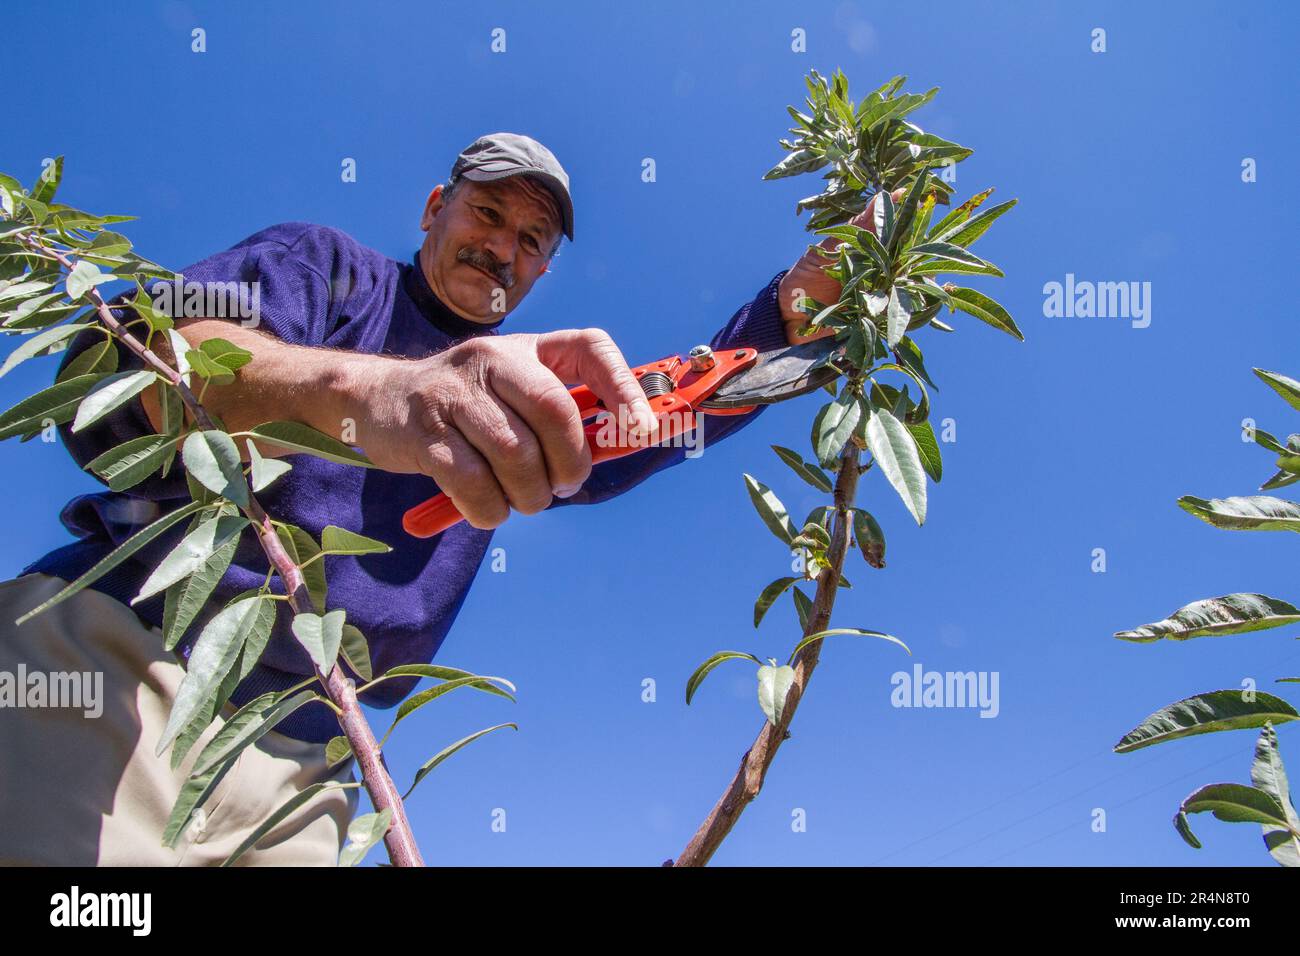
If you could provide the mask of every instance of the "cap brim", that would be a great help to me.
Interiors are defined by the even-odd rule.
[[[571,200],[565,187],[556,177],[543,171],[532,169],[522,169],[514,165],[510,165],[503,169],[495,170],[481,166],[466,170],[460,174],[464,178],[481,182],[494,181],[517,175],[528,175],[542,182],[555,199],[560,210],[563,221],[562,230],[569,240],[573,242],[573,209]]]

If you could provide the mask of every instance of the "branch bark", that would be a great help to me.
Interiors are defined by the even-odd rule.
[[[816,641],[801,651],[794,665],[795,678],[787,697],[779,726],[766,721],[755,742],[741,759],[739,767],[723,794],[677,859],[665,861],[665,866],[705,866],[736,823],[744,810],[757,796],[781,743],[789,736],[788,729],[819,660],[822,641]],[[835,519],[827,555],[830,565],[820,575],[804,637],[828,628],[849,543],[850,516],[861,471],[859,467],[860,450],[851,438],[845,445],[833,494]]]
[[[392,810],[392,822],[383,840],[393,866],[415,867],[424,865],[400,795],[387,770],[379,746],[356,697],[355,686],[336,663],[327,675],[316,667],[316,675],[330,700],[340,711],[340,724],[362,771],[364,785],[377,812]],[[247,506],[242,509],[252,523],[263,551],[284,582],[289,605],[295,613],[320,613],[311,598],[301,571],[285,549],[268,515],[249,488]],[[197,425],[204,429],[213,429],[217,426],[177,370],[172,368],[131,334],[114,316],[96,287],[86,293],[95,307],[99,320],[142,361],[169,380],[177,389],[184,405]],[[53,255],[70,272],[74,265],[65,254],[24,234],[21,238],[28,246]]]

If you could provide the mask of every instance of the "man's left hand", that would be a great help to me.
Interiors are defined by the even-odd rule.
[[[834,335],[837,329],[826,327],[811,335],[801,336],[796,331],[809,323],[811,316],[796,309],[795,305],[801,297],[806,296],[828,305],[838,300],[842,285],[824,271],[837,261],[808,248],[801,258],[794,264],[780,283],[778,297],[786,332],[787,342],[792,345]],[[852,225],[867,229],[875,233],[874,212],[880,194],[876,194],[863,212],[850,221]],[[833,253],[843,241],[827,235],[819,246]],[[899,188],[890,195],[895,203],[902,201],[905,189]]]

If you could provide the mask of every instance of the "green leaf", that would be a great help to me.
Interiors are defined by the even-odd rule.
[[[688,680],[686,687],[686,702],[689,706],[693,697],[698,688],[711,671],[722,663],[730,660],[741,659],[749,660],[756,664],[761,664],[760,660],[752,654],[733,651],[722,651],[715,654],[703,662],[692,674]]]
[[[287,462],[272,458],[264,458],[258,451],[255,443],[250,439],[245,442],[249,452],[251,471],[252,491],[258,492],[269,486],[278,478],[292,469],[292,465]]]
[[[252,353],[224,339],[215,337],[200,342],[199,349],[208,359],[233,373],[251,361],[253,357]]]
[[[820,468],[804,461],[800,455],[790,449],[772,444],[773,451],[800,477],[809,484],[818,489],[825,492],[831,492],[833,488],[831,481]]]
[[[427,704],[461,687],[476,687],[484,681],[504,682],[501,678],[474,675],[474,676],[449,680],[426,689],[404,700],[399,707],[395,718],[379,743],[381,748],[396,727],[408,716]]]
[[[792,596],[800,622],[801,632],[806,632],[808,628],[813,608],[812,602],[797,586],[791,589]]]
[[[890,288],[887,311],[886,343],[888,347],[892,349],[899,343],[906,333],[914,307],[913,301],[908,293],[895,284]]]
[[[37,273],[33,272],[27,274],[19,279],[7,280],[0,284],[0,302],[7,302],[19,299],[27,299],[52,288],[57,274],[53,273]],[[47,297],[41,296],[42,301],[49,301]]]
[[[907,508],[919,525],[924,524],[927,504],[926,482],[917,447],[908,429],[885,407],[873,407],[866,431],[868,445],[873,456],[887,479],[899,494]]]
[[[765,588],[755,603],[754,612],[754,627],[757,628],[767,611],[783,592],[801,578],[795,577],[784,577],[774,581]]]
[[[918,423],[905,422],[906,427],[915,442],[922,467],[931,480],[937,483],[941,481],[942,473],[942,460],[938,443],[931,424],[928,420]]]
[[[340,608],[321,615],[308,612],[299,613],[294,616],[291,626],[293,634],[307,651],[321,672],[328,675],[333,668],[337,659],[342,639],[342,630],[346,614],[345,610]]]
[[[195,618],[205,605],[231,564],[240,542],[239,536],[231,538],[187,578],[169,587],[165,596],[163,627],[165,650],[172,650],[179,642]]]
[[[19,330],[23,332],[47,327],[61,321],[82,308],[77,304],[66,304],[58,291],[21,301],[3,321],[4,328],[8,330]]]
[[[53,200],[62,177],[64,157],[59,155],[50,163],[44,166],[40,175],[30,191],[30,195],[34,200],[47,204]]]
[[[204,522],[183,538],[152,572],[141,587],[139,593],[129,601],[132,606],[162,591],[200,569],[218,551],[223,548],[233,539],[237,540],[243,529],[249,526],[250,521],[242,516],[220,515]]]
[[[93,327],[91,323],[69,323],[45,330],[27,339],[8,355],[0,369],[0,378],[15,367],[25,361],[38,355],[61,351],[67,347],[67,340],[82,330]]]
[[[108,282],[115,281],[118,277],[108,273],[103,273],[93,264],[84,260],[77,262],[66,278],[66,287],[68,298],[75,301],[97,286]]]
[[[242,469],[242,461],[238,449],[230,435],[222,431],[210,429],[190,433],[183,444],[182,457],[187,471],[203,486],[243,507],[248,505],[248,488]]]
[[[333,525],[323,527],[321,535],[322,551],[327,554],[353,555],[391,552],[392,547],[382,542]]]
[[[131,241],[125,236],[109,230],[104,230],[96,234],[88,249],[103,256],[120,256],[130,251],[132,247]]]
[[[66,381],[83,375],[92,374],[99,376],[111,374],[118,370],[119,356],[113,337],[106,337],[103,341],[91,346],[67,363],[58,375],[57,381]]]
[[[792,665],[801,650],[814,642],[822,639],[827,636],[842,634],[873,637],[894,643],[901,647],[910,655],[910,650],[905,643],[893,636],[880,632],[856,628],[836,628],[818,632],[804,637],[796,646],[789,657],[789,661]]]
[[[995,190],[991,187],[974,195],[965,202],[953,209],[929,232],[928,237],[937,240],[943,240],[945,234],[954,228],[958,228],[969,219],[974,210],[978,208]]]
[[[333,438],[308,426],[295,422],[278,421],[261,424],[250,431],[254,437],[266,440],[296,452],[311,454],[334,462],[365,467],[377,467],[367,457]]]
[[[795,674],[793,668],[787,665],[776,666],[774,659],[770,664],[760,666],[758,673],[758,697],[761,708],[772,724],[779,725],[784,714],[787,694],[794,682]]]
[[[1254,822],[1267,826],[1287,826],[1282,808],[1272,796],[1257,788],[1231,783],[1220,783],[1202,787],[1184,800],[1175,819],[1175,827],[1187,843],[1196,848],[1202,846],[1192,833],[1186,819],[1186,814],[1209,811],[1218,819],[1228,822]]]
[[[1282,374],[1255,368],[1254,372],[1258,377],[1272,388],[1294,409],[1300,410],[1300,382]]]
[[[1007,212],[1017,204],[1017,200],[1013,199],[991,207],[966,221],[949,226],[941,231],[937,230],[929,238],[933,241],[945,242],[964,248],[972,244],[986,232],[992,222]]]
[[[962,263],[950,260],[923,261],[908,268],[907,273],[912,278],[922,278],[942,274],[971,275],[984,275],[998,277],[1003,277],[1004,273],[1000,268],[986,260],[982,260],[979,264]],[[951,295],[951,290],[943,290]]]
[[[150,434],[131,439],[107,451],[90,461],[85,467],[107,482],[109,488],[114,491],[123,491],[134,486],[157,470],[166,458],[173,452],[178,439],[156,434]]]
[[[966,288],[948,288],[948,293],[953,299],[957,309],[1011,335],[1023,342],[1024,337],[1007,310],[990,298],[972,289]]]
[[[915,374],[931,388],[938,390],[925,368],[921,349],[910,337],[904,336],[894,348],[894,354],[898,363]]]
[[[807,523],[801,530],[799,534],[791,544],[795,546],[807,548],[815,551],[828,549],[832,544],[827,530],[820,523]]]
[[[370,683],[375,683],[389,678],[409,676],[429,677],[445,681],[473,677],[478,681],[463,685],[514,701],[512,693],[518,691],[513,683],[503,678],[485,678],[460,669],[435,664],[408,664],[393,667]],[[509,693],[492,685],[493,680],[509,689]]]
[[[952,243],[936,241],[929,241],[910,247],[907,251],[909,256],[923,256],[947,260],[974,267],[988,265],[983,259]]]
[[[270,632],[275,618],[275,602],[271,599],[255,597],[234,602],[221,610],[210,620],[195,643],[189,659],[185,677],[178,689],[169,718],[156,748],[155,755],[160,756],[203,705],[234,665],[245,643],[258,636],[264,641]]]
[[[1300,714],[1286,701],[1261,691],[1253,692],[1253,700],[1247,700],[1242,690],[1220,690],[1190,697],[1169,705],[1153,714],[1123,737],[1114,747],[1115,753],[1125,753],[1158,743],[1204,733],[1260,727],[1269,722],[1275,724],[1300,719]]]
[[[70,597],[98,579],[176,523],[201,509],[204,505],[198,502],[191,502],[183,507],[164,515],[140,531],[133,535],[54,596],[16,620],[15,624],[20,625],[29,619]]]
[[[393,813],[391,808],[385,808],[382,812],[364,814],[354,819],[348,827],[346,844],[341,850],[338,862],[338,867],[352,867],[361,861],[369,850],[383,838],[391,826]]]
[[[336,736],[329,741],[326,747],[326,755],[327,763],[330,767],[352,756],[351,746],[346,736]]]
[[[789,546],[798,534],[785,507],[777,496],[764,484],[746,473],[744,478],[751,501],[762,519],[772,533]]]
[[[1217,528],[1232,530],[1285,530],[1300,531],[1300,505],[1294,502],[1267,496],[1230,497],[1225,499],[1204,499],[1191,496],[1182,496],[1177,502],[1184,510]]]
[[[153,300],[145,288],[137,281],[137,290],[135,295],[129,303],[129,307],[134,311],[138,318],[143,319],[148,323],[151,330],[158,332],[164,332],[174,328],[174,321],[172,317],[158,310],[155,306]]]
[[[864,412],[862,399],[846,385],[837,398],[823,407],[813,423],[813,448],[819,463],[826,468],[838,471],[838,461],[848,440],[858,426]]]
[[[58,383],[20,402],[0,415],[0,440],[42,429],[47,420],[59,425],[71,420],[84,395],[102,378],[97,375],[84,375]]]
[[[1272,490],[1290,485],[1300,480],[1300,474],[1295,474],[1285,471],[1279,471],[1261,485],[1261,490]]]
[[[459,740],[440,751],[420,767],[411,785],[403,795],[402,800],[407,799],[417,786],[432,770],[449,757],[467,745],[493,731],[507,727],[518,730],[517,724],[511,723],[504,723],[478,731]]]
[[[227,385],[235,381],[235,375],[228,368],[212,359],[200,349],[190,349],[184,356],[191,370],[202,378],[218,385]]]
[[[327,579],[323,562],[319,560],[312,560],[321,550],[309,534],[299,527],[290,525],[276,525],[277,535],[289,556],[300,568],[310,596],[314,605],[319,608],[326,607],[328,592]]]
[[[190,349],[187,341],[176,328],[166,328],[165,333],[173,353],[176,369],[181,376],[182,380],[188,387],[191,383],[191,369],[186,357]]]
[[[232,762],[213,769],[201,777],[187,779],[184,783],[170,813],[162,838],[163,847],[174,848],[185,829],[189,824],[196,808],[208,800],[226,774],[234,764]]]
[[[228,868],[295,810],[309,801],[319,793],[325,790],[358,788],[361,784],[357,782],[338,783],[333,780],[312,784],[297,793],[275,811],[254,830],[244,842],[231,853],[221,865]]]
[[[810,149],[802,148],[792,152],[762,177],[765,181],[799,174],[816,170],[826,165],[827,159]]]
[[[1274,859],[1283,866],[1300,866],[1300,843],[1295,834],[1300,828],[1300,819],[1295,810],[1290,793],[1288,780],[1278,746],[1276,731],[1271,724],[1265,724],[1257,742],[1251,776],[1253,785],[1274,799],[1283,810],[1288,827],[1281,828],[1264,825],[1262,829],[1265,843]]]
[[[275,727],[279,722],[305,705],[320,698],[314,691],[304,690],[290,697],[278,692],[263,695],[246,704],[230,717],[204,748],[191,771],[191,776],[199,776],[240,754],[246,748]]]
[[[349,623],[344,623],[342,632],[341,645],[341,650],[346,662],[363,681],[371,681],[373,677],[369,647],[365,637],[357,627]]]
[[[1114,634],[1116,638],[1136,642],[1153,642],[1161,639],[1182,640],[1205,636],[1218,636],[1251,632],[1300,622],[1300,610],[1286,602],[1256,593],[1235,593],[1221,597],[1196,601],[1177,610],[1164,620]]]
[[[157,379],[157,374],[149,370],[119,372],[102,378],[85,396],[78,408],[71,430],[76,433],[90,426],[134,398]]]
[[[875,569],[882,569],[886,566],[884,561],[886,544],[882,530],[875,518],[867,511],[855,508],[853,512],[853,524],[856,541],[867,564]]]

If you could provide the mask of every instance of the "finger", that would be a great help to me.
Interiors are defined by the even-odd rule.
[[[540,443],[527,423],[488,384],[478,400],[457,410],[455,424],[460,433],[488,463],[510,506],[522,513],[533,514],[552,504],[553,493]]]
[[[563,381],[539,361],[528,361],[535,353],[535,348],[526,359],[488,367],[488,386],[497,399],[522,420],[541,447],[544,472],[550,490],[562,496],[568,491],[574,491],[585,482],[592,468],[592,457],[583,426],[582,415]]]
[[[835,335],[837,332],[836,328],[827,327],[820,329],[809,335],[802,335],[798,334],[797,329],[802,327],[802,323],[797,322],[787,326],[787,342],[792,345],[808,342]]]
[[[868,230],[876,235],[875,213],[876,207],[879,203],[880,192],[876,192],[869,202],[865,210],[851,220],[851,224]],[[892,201],[896,204],[901,202],[906,192],[906,188],[900,187],[890,194]]]
[[[658,430],[658,422],[640,385],[614,341],[601,329],[561,330],[537,336],[536,347],[539,360],[565,382],[579,382],[588,386],[618,420],[621,408],[625,408],[634,432],[651,435]]]
[[[468,523],[479,529],[492,529],[503,523],[509,517],[510,507],[490,465],[454,427],[446,426],[437,439],[421,451],[418,463],[421,471],[435,480],[440,490],[448,496]]]

